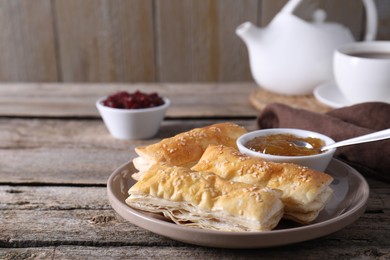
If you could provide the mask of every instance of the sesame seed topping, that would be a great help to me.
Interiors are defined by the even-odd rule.
[[[174,148],[170,148],[168,151],[170,152],[168,153],[173,153],[178,149]]]

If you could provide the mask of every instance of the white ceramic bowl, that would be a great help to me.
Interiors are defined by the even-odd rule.
[[[302,156],[284,156],[272,155],[254,151],[244,146],[246,143],[256,137],[269,135],[276,134],[291,134],[296,136],[305,138],[310,137],[318,138],[324,141],[326,145],[334,143],[335,141],[329,137],[319,133],[305,130],[298,129],[284,128],[273,128],[271,129],[266,129],[250,132],[241,136],[237,140],[237,145],[240,152],[254,157],[260,157],[267,160],[275,162],[281,162],[294,163],[300,165],[323,172],[327,167],[336,149],[331,149],[319,154],[314,155]]]
[[[159,129],[161,123],[170,104],[170,100],[167,98],[163,98],[164,104],[156,107],[137,109],[121,109],[108,107],[103,105],[102,101],[106,99],[106,97],[101,97],[96,102],[96,106],[106,126],[113,137],[120,139],[147,139],[155,136]]]

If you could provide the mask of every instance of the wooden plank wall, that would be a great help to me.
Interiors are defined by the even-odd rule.
[[[267,24],[288,0],[101,0],[0,0],[0,81],[7,82],[220,82],[251,81],[246,48],[234,33],[236,27],[244,21],[249,21],[262,26]],[[331,19],[347,25],[358,39],[363,34],[364,14],[361,2],[356,0],[324,0],[320,5],[327,10]],[[390,0],[376,0],[379,13],[379,28],[378,39],[390,40]],[[314,3],[320,1],[306,0],[297,13],[307,18],[307,12]]]

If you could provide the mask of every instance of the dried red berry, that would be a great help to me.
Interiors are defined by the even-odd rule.
[[[123,109],[137,109],[154,107],[159,106],[164,104],[163,99],[156,93],[147,94],[137,90],[137,91],[133,93],[129,93],[125,91],[121,91],[109,96],[103,101],[103,105],[109,107]]]

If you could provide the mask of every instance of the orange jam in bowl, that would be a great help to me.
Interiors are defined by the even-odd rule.
[[[239,137],[236,142],[238,148],[240,152],[249,156],[278,163],[291,163],[295,164],[322,172],[326,170],[333,157],[336,150],[335,148],[320,152],[319,149],[322,145],[326,145],[333,144],[335,141],[330,137],[320,133],[312,131],[292,128],[270,128],[266,129],[261,129],[246,133]],[[293,144],[289,145],[292,140],[300,140],[309,141],[315,148],[311,149],[296,147]],[[283,154],[282,155],[268,154],[269,153]],[[255,143],[257,147],[253,146],[253,143]],[[313,143],[313,139],[316,141]]]
[[[267,154],[283,156],[303,156],[319,154],[321,153],[320,148],[325,145],[324,141],[318,138],[310,137],[305,138],[296,136],[291,134],[270,134],[272,135],[259,136],[252,139],[245,143],[244,146],[254,151],[255,151]],[[307,142],[313,146],[313,148],[309,148],[298,146],[293,143],[294,140],[298,140]]]

